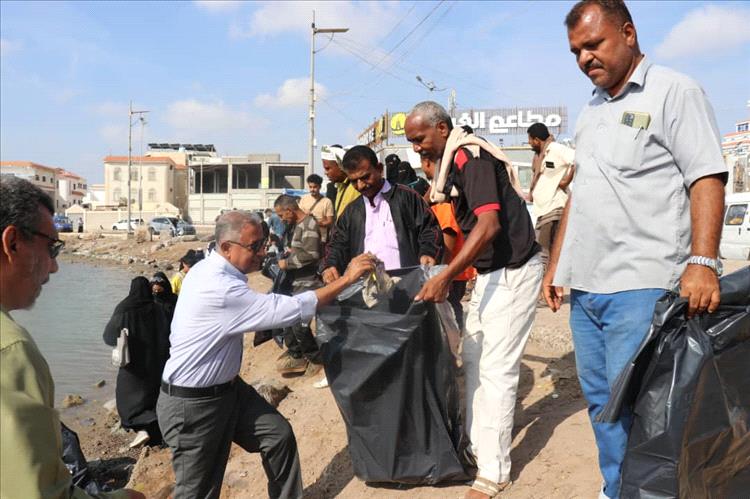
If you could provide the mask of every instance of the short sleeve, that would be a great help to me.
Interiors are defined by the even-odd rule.
[[[321,203],[323,206],[323,216],[326,217],[333,217],[334,215],[334,209],[333,204],[330,199],[326,198],[322,198]]]
[[[669,123],[667,131],[670,151],[678,168],[684,176],[684,184],[688,189],[698,179],[710,175],[728,173],[721,152],[720,137],[713,110],[704,93],[700,88],[690,88],[679,92],[674,95],[675,102],[669,108],[674,112]]]
[[[486,211],[497,211],[501,209],[497,183],[497,177],[494,164],[490,161],[479,158],[467,159],[465,150],[461,149],[456,154],[455,163],[463,182],[463,188],[468,204],[469,209],[477,216]]]

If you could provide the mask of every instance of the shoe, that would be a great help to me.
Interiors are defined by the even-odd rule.
[[[305,373],[308,367],[309,361],[303,357],[301,358],[295,358],[288,354],[277,361],[277,371],[282,374],[301,374]]]
[[[329,385],[328,381],[326,376],[324,375],[321,379],[317,381],[312,384],[313,387],[318,389],[327,388]]]
[[[142,430],[137,432],[136,436],[132,442],[129,445],[130,448],[135,448],[140,446],[146,443],[150,440],[150,435],[144,430]]]

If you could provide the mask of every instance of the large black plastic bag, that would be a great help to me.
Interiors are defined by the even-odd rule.
[[[98,484],[92,477],[85,457],[80,446],[80,442],[77,434],[61,422],[62,450],[62,459],[65,465],[72,477],[72,484],[84,490],[89,494],[94,495],[111,490],[107,486]]]
[[[597,421],[608,422],[616,420],[624,409],[633,410],[634,416],[627,451],[622,469],[621,496],[625,498],[750,498],[750,266],[721,279],[721,304],[716,313],[685,319],[686,301],[671,293],[657,303],[651,328],[636,354],[617,379],[611,399]]]
[[[402,278],[395,286],[390,299],[382,300],[369,309],[365,306],[360,293],[320,311],[317,318],[317,337],[330,386],[345,423],[349,441],[349,449],[355,475],[364,481],[427,484],[468,479],[464,459],[467,442],[463,434],[455,364],[434,305],[426,303],[412,303],[424,280],[424,271],[419,268],[401,270]]]

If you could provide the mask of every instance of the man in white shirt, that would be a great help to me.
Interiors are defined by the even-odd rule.
[[[268,478],[269,497],[294,498],[302,496],[302,481],[296,442],[291,426],[281,415],[238,376],[241,363],[244,333],[290,326],[311,320],[317,307],[328,304],[345,288],[365,273],[374,269],[373,258],[365,253],[354,259],[342,277],[325,287],[291,297],[272,294],[258,294],[248,288],[245,274],[259,269],[264,256],[266,238],[260,220],[248,211],[230,211],[217,220],[215,233],[216,251],[193,268],[184,281],[172,324],[170,356],[162,376],[162,389],[157,406],[160,428],[172,452],[176,481],[175,498],[218,498],[231,445],[233,441],[249,452],[260,452]]]
[[[527,129],[529,143],[535,153],[532,183],[530,189],[530,199],[534,204],[534,213],[536,220],[537,239],[543,250],[542,254],[543,260],[546,264],[568,196],[567,189],[574,176],[575,168],[574,159],[575,153],[573,149],[555,141],[544,123],[535,123]]]
[[[314,218],[317,223],[321,244],[327,243],[329,230],[332,226],[334,221],[334,209],[333,202],[328,198],[323,196],[320,191],[323,180],[321,176],[313,173],[307,177],[307,181],[309,193],[301,197],[299,204],[300,209]]]

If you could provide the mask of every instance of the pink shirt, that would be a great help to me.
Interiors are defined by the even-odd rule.
[[[362,200],[365,204],[365,233],[364,248],[365,252],[371,252],[383,261],[386,270],[397,269],[401,267],[396,231],[389,205],[383,196],[383,192],[388,192],[393,186],[385,179],[383,186],[371,202],[366,196],[362,196]]]

